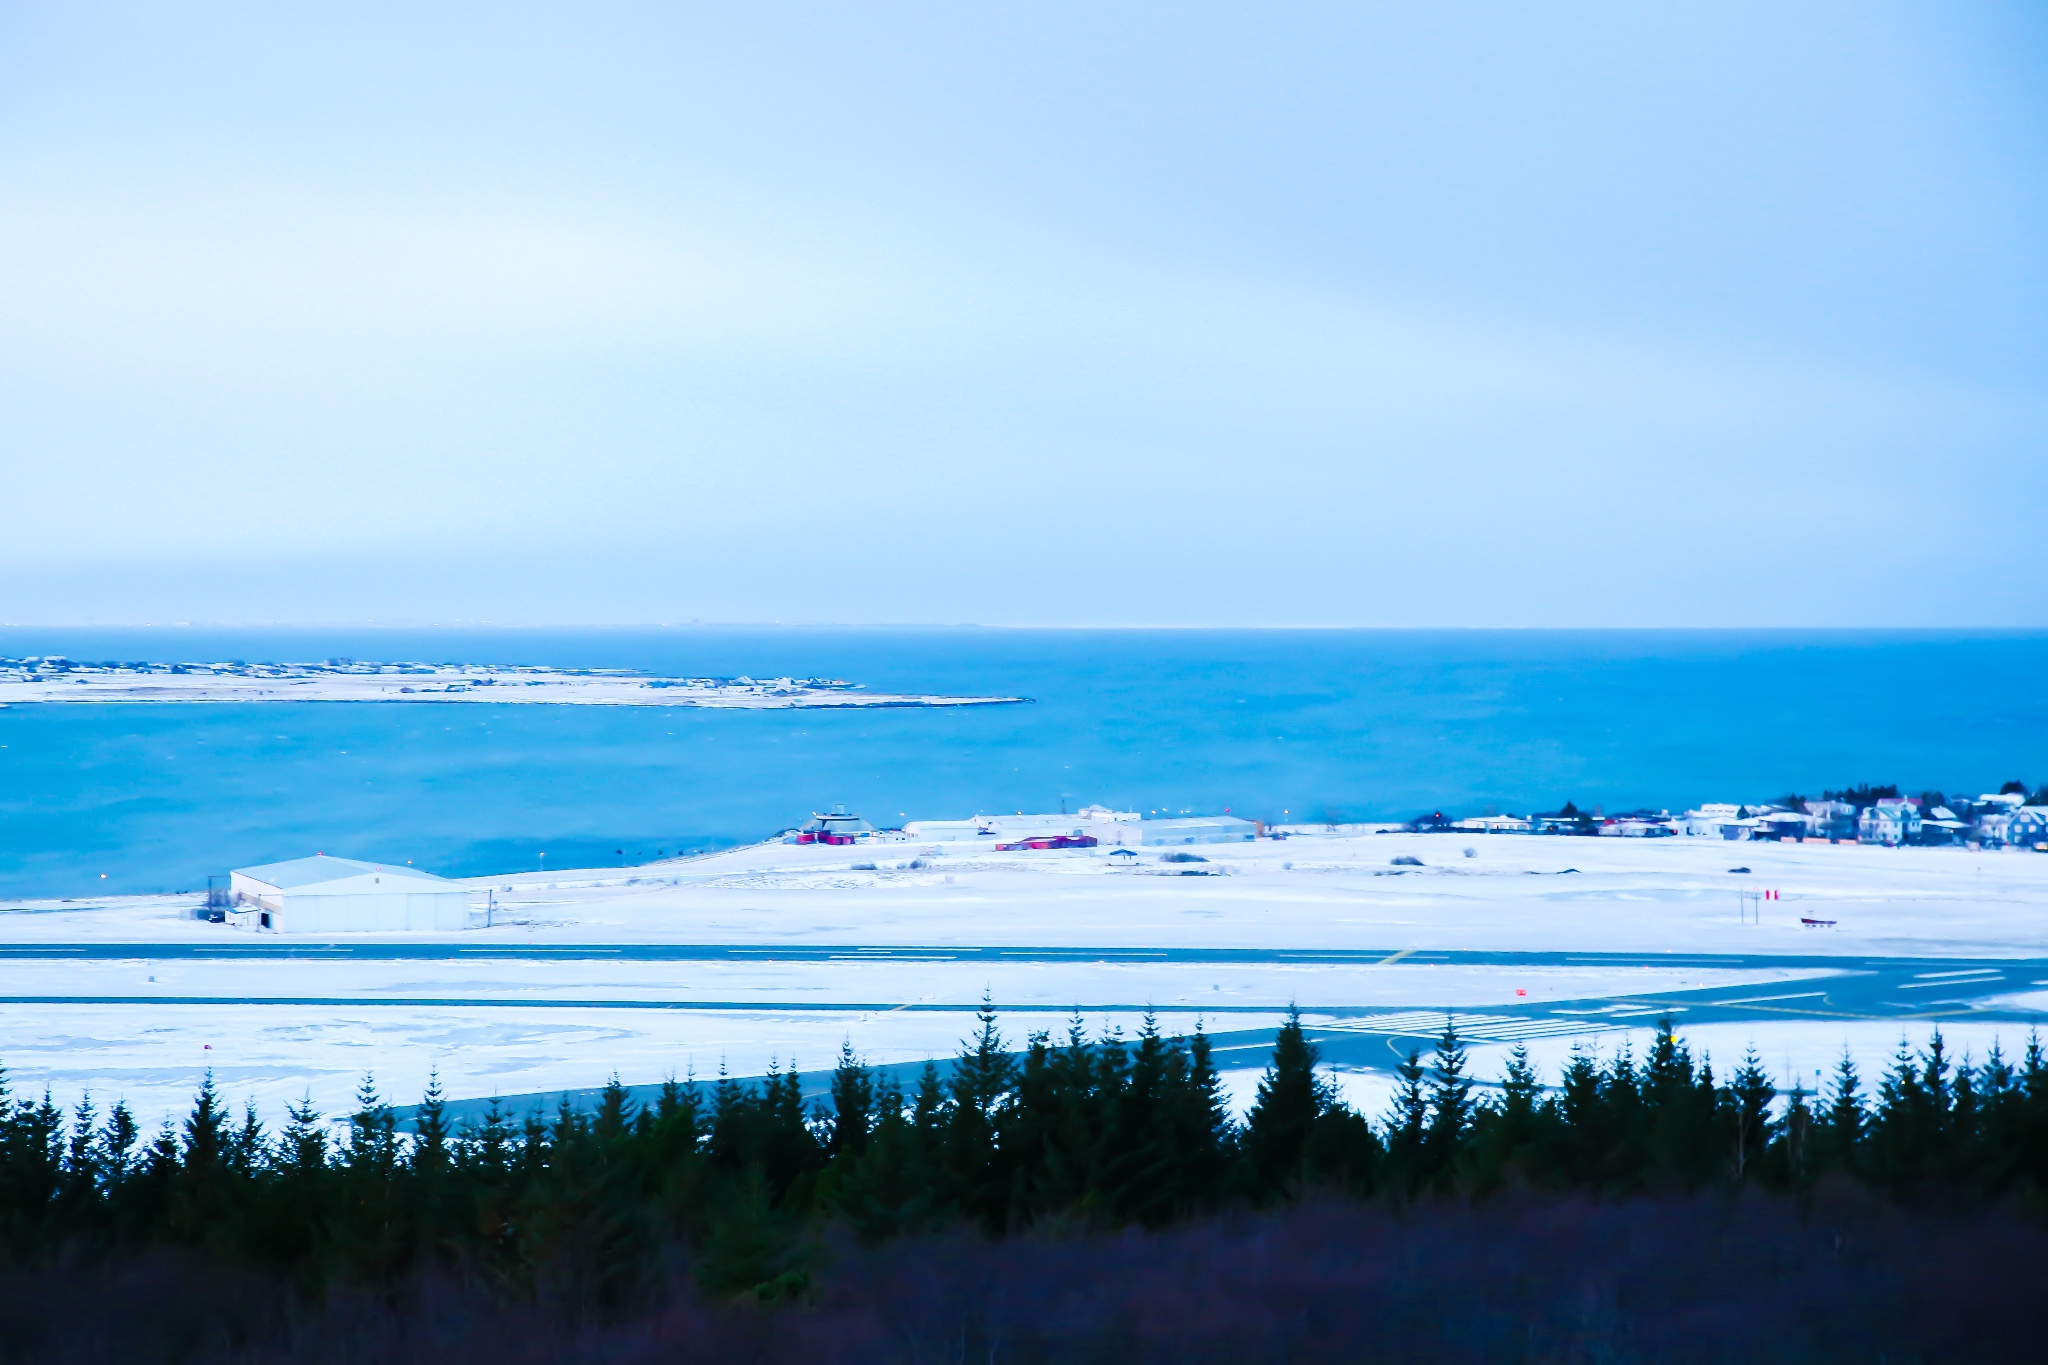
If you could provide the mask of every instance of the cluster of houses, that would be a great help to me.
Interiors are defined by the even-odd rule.
[[[1453,819],[1434,813],[1411,824],[1416,830],[1470,833],[1567,834],[1633,838],[1688,837],[1730,840],[1817,840],[1890,846],[1955,844],[1981,848],[2020,848],[2048,852],[2048,803],[2032,804],[2024,793],[2006,792],[1926,806],[1920,798],[1893,795],[1859,803],[1836,799],[1804,801],[1797,805],[1709,803],[1675,816],[1667,811],[1637,811],[1609,816],[1579,811],[1568,804],[1562,811],[1527,816],[1491,815]]]

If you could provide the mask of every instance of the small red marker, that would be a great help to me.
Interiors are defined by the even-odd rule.
[[[1515,993],[1518,996],[1526,996],[1527,992],[1526,989],[1518,988]]]

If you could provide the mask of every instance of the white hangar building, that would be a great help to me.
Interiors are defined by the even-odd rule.
[[[318,855],[232,871],[230,889],[234,918],[253,927],[288,933],[411,930],[459,930],[467,927],[470,893],[464,885],[411,867],[387,865],[346,858]]]
[[[1140,822],[1141,840],[1144,846],[1207,844],[1246,842],[1254,839],[1259,827],[1256,822],[1227,815],[1216,816],[1146,819]]]

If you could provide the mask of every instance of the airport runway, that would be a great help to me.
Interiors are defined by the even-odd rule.
[[[1985,1003],[1993,997],[2048,984],[2048,958],[1855,957],[1760,954],[1623,954],[1491,951],[1309,950],[902,946],[556,945],[475,947],[408,943],[290,944],[0,944],[0,960],[85,961],[271,960],[286,961],[573,961],[827,963],[864,962],[931,963],[935,962],[1377,965],[1531,968],[1564,967],[1824,971],[1832,974],[1817,980],[1491,1006],[1479,1013],[1499,1022],[1501,1038],[1574,1030],[1568,1024],[1631,1021],[1668,1012],[1696,1023],[1778,1018],[1937,1020],[1955,1016],[2031,1020],[2036,1012],[1997,1009]],[[975,1004],[915,1004],[891,1000],[805,1001],[799,1004],[620,998],[557,1000],[376,996],[90,995],[60,991],[0,997],[0,1003],[299,1004],[591,1008],[875,1010],[899,1008],[971,1012]],[[1427,1016],[1437,1021],[1424,1031],[1432,1037],[1441,1030],[1442,1008],[1421,991],[1405,1010],[1325,1004],[1308,997],[1297,1002],[1305,1012],[1376,1018],[1375,1030],[1415,1038]],[[1084,1010],[1143,1010],[1145,1002],[1081,1001]],[[1271,1012],[1271,1003],[1209,1010]],[[1004,1010],[1045,1010],[1051,1006],[996,1003]]]
[[[1794,1019],[1880,1021],[1926,1025],[1962,1018],[2032,1025],[2043,1014],[1998,1003],[1996,998],[2048,985],[2048,959],[1889,957],[1754,954],[1339,950],[903,946],[564,945],[371,943],[5,943],[0,961],[136,961],[219,960],[438,962],[474,961],[802,962],[899,962],[1307,964],[1475,967],[1686,967],[1713,970],[1790,969],[1831,973],[1802,980],[1446,1009],[1418,978],[1414,998],[1397,1005],[1322,1005],[1306,990],[1299,1002],[1326,1063],[1348,1068],[1388,1072],[1413,1048],[1427,1054],[1449,1016],[1474,1043],[1587,1037],[1647,1026],[1666,1016],[1687,1025]],[[714,1011],[910,1011],[970,1014],[977,1005],[883,1000],[685,1001],[626,997],[540,1000],[524,997],[121,995],[73,993],[58,989],[0,997],[0,1005],[131,1004],[157,1009],[194,1005],[562,1010],[639,1009]],[[1217,1062],[1226,1069],[1263,1065],[1273,1039],[1270,1028],[1211,1032]],[[539,1103],[586,1103],[596,1091],[502,1096],[508,1110],[521,1113]],[[1045,1014],[1054,1032],[1070,1007],[995,1002],[1003,1012]],[[1143,1011],[1146,1001],[1080,1001],[1087,1013]],[[1220,1022],[1233,1013],[1272,1014],[1275,1003],[1206,1008]],[[827,1074],[806,1075],[806,1089],[822,1092]],[[654,1087],[634,1087],[636,1100],[651,1098]],[[907,1082],[917,1067],[897,1067]],[[459,1102],[462,1113],[482,1105]]]

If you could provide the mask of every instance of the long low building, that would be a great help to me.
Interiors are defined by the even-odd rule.
[[[232,871],[230,880],[231,916],[250,927],[285,933],[415,930],[459,930],[467,927],[471,894],[464,885],[408,866],[387,865],[347,858],[319,855]]]
[[[1143,846],[1162,846],[1246,842],[1255,839],[1259,827],[1256,822],[1228,815],[1151,819],[1143,820],[1138,827]]]

